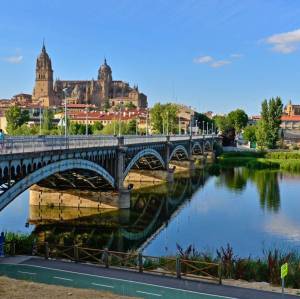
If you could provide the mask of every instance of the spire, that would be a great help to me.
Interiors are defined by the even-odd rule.
[[[43,41],[42,52],[46,52],[45,43],[45,38],[43,38]]]
[[[104,65],[107,65],[107,61],[105,56],[104,59]]]

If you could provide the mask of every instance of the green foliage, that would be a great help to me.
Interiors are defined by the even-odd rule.
[[[178,106],[174,104],[170,103],[164,104],[156,103],[150,111],[151,119],[151,124],[154,131],[159,134],[177,133],[178,131],[177,116],[178,110]]]
[[[13,135],[17,135],[15,131],[18,128],[25,124],[25,123],[29,121],[29,112],[26,110],[21,110],[21,108],[17,106],[12,106],[5,112],[5,116],[7,121],[7,130],[8,134]]]
[[[255,143],[257,141],[256,136],[256,131],[257,127],[255,126],[246,126],[244,129],[243,135],[244,139],[252,143]]]
[[[125,107],[129,109],[133,109],[138,108],[131,102],[128,103],[127,104],[126,102]]]
[[[257,143],[257,145],[260,150],[264,150],[268,145],[267,124],[266,126],[266,123],[264,121],[260,120],[257,125],[255,135]]]
[[[42,130],[43,134],[46,134],[53,129],[53,125],[54,115],[53,111],[50,109],[44,109],[43,113],[42,122]]]
[[[263,137],[263,139],[266,139],[267,147],[271,149],[275,148],[277,142],[279,138],[279,132],[283,107],[283,105],[280,97],[279,97],[274,98],[276,99],[272,98],[268,101],[266,100],[263,101],[262,106],[261,116],[262,116],[260,128],[260,130],[265,130],[265,133],[266,137],[262,136],[262,132],[259,133],[260,137]]]
[[[102,129],[101,134],[108,135],[118,135],[120,132],[122,136],[123,135],[135,135],[136,133],[136,128],[137,124],[136,120],[132,120],[128,122],[120,121],[122,122],[114,121],[112,123],[108,124]]]
[[[235,110],[230,112],[227,117],[229,122],[233,127],[236,133],[240,133],[243,128],[247,126],[248,120],[248,115],[241,109],[237,109]]]

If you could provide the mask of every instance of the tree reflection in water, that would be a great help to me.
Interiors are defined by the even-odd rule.
[[[229,189],[234,191],[241,192],[246,188],[248,182],[254,183],[257,189],[259,195],[260,203],[261,208],[273,212],[278,212],[280,208],[280,199],[279,176],[279,172],[272,170],[250,170],[246,168],[238,167],[240,168],[232,168],[221,171],[217,181],[216,182],[216,186],[225,186]]]

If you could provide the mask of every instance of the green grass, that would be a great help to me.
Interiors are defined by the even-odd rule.
[[[232,152],[224,153],[219,156],[214,166],[210,166],[218,169],[232,167],[246,167],[250,169],[279,169],[294,172],[300,172],[300,151],[294,151],[292,152]]]

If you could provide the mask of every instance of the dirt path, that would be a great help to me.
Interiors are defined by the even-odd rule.
[[[55,298],[64,299],[66,298],[71,299],[88,299],[92,298],[107,299],[125,299],[130,297],[119,296],[111,293],[85,289],[70,288],[66,287],[36,283],[28,281],[22,281],[0,276],[0,299],[38,299],[42,298],[45,299],[51,299]]]

